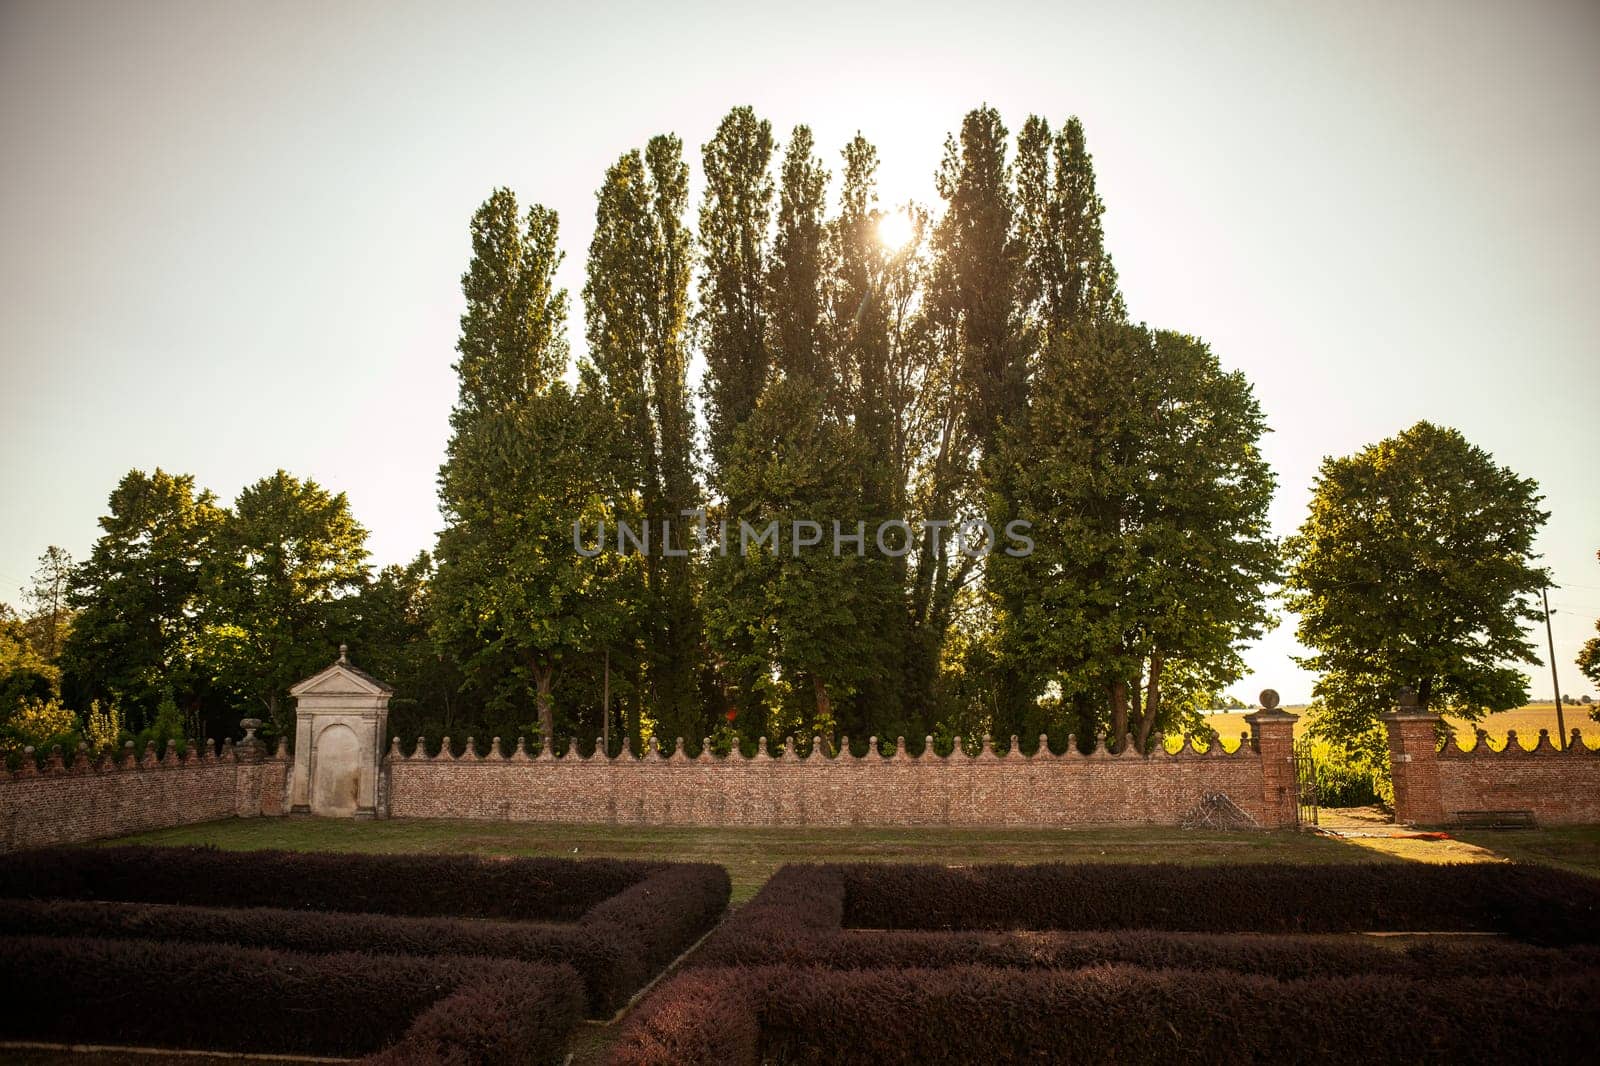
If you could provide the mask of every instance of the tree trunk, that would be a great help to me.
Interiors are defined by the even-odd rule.
[[[1137,738],[1138,748],[1141,753],[1148,751],[1150,738],[1159,713],[1161,709],[1161,693],[1160,684],[1164,661],[1160,653],[1153,652],[1150,657],[1149,674],[1146,691],[1144,710],[1139,724]]]
[[[1111,720],[1108,741],[1108,751],[1121,752],[1127,732],[1129,712],[1127,682],[1119,680],[1110,684],[1111,710]]]
[[[552,665],[543,665],[536,660],[530,663],[536,685],[536,700],[542,749],[554,755],[554,739],[553,708],[551,700],[551,687],[554,669]]]

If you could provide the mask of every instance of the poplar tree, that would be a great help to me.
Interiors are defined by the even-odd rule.
[[[692,266],[692,237],[682,220],[687,201],[688,172],[677,137],[662,135],[650,139],[643,154],[628,151],[608,170],[600,192],[584,291],[590,354],[606,404],[621,429],[631,484],[643,501],[642,513],[654,540],[644,563],[650,599],[649,678],[657,723],[667,738],[704,736],[705,716],[698,691],[702,629],[689,550],[690,515],[702,502],[692,466],[693,430],[687,387],[687,333],[688,287]]]
[[[1015,516],[1013,484],[1022,456],[1005,454],[1005,444],[1025,436],[1029,393],[1030,343],[1022,302],[1025,250],[1018,234],[1017,205],[1007,153],[1007,131],[997,111],[985,106],[966,115],[958,138],[949,137],[935,183],[947,207],[933,234],[934,269],[930,281],[930,312],[951,343],[965,419],[974,449],[983,518],[1000,535]],[[1022,733],[1037,683],[1030,664],[1015,645],[1017,602],[995,592],[1018,587],[1012,582],[986,581],[1000,649],[993,670],[990,730],[1001,736]],[[1002,557],[989,556],[985,574],[1005,565]]]
[[[697,322],[700,346],[706,361],[704,388],[710,463],[708,481],[726,497],[725,472],[735,430],[752,414],[767,377],[769,361],[767,346],[767,281],[774,186],[770,166],[774,145],[770,122],[758,119],[751,107],[739,107],[729,112],[702,151],[705,184],[700,213],[701,268]]]
[[[626,630],[629,601],[623,564],[613,553],[585,556],[576,550],[573,524],[592,531],[603,521],[615,522],[616,482],[611,413],[583,380],[575,391],[563,379],[570,358],[565,333],[567,293],[556,287],[558,219],[554,212],[534,204],[522,222],[513,193],[501,188],[476,212],[472,225],[472,260],[461,281],[467,307],[461,321],[458,400],[451,414],[452,436],[438,481],[446,524],[438,542],[438,570],[433,582],[436,637],[457,652],[466,681],[484,697],[501,733],[517,733],[531,687],[541,743],[551,745],[558,737],[552,688],[557,671],[576,658],[598,654]]]

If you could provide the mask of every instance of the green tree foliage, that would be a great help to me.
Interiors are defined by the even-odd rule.
[[[439,567],[431,591],[436,636],[458,660],[465,678],[487,704],[489,723],[508,736],[521,731],[528,692],[533,692],[539,737],[548,744],[558,736],[553,688],[557,672],[574,658],[595,653],[621,638],[628,598],[617,580],[621,564],[613,553],[590,557],[574,550],[574,522],[592,531],[604,520],[615,524],[615,446],[609,413],[588,376],[575,391],[560,378],[569,363],[565,332],[567,293],[556,287],[558,220],[554,212],[535,204],[521,221],[513,194],[498,189],[475,215],[472,228],[473,259],[461,282],[467,303],[458,350],[459,397],[451,416],[453,433],[438,483],[447,524],[438,544]],[[395,576],[396,596],[421,575]]]
[[[1351,738],[1366,732],[1403,686],[1415,690],[1420,707],[1472,720],[1527,701],[1527,680],[1512,664],[1536,659],[1523,623],[1542,620],[1533,598],[1550,576],[1533,562],[1533,541],[1546,518],[1536,482],[1518,476],[1454,430],[1423,422],[1347,457],[1325,459],[1318,473],[1309,517],[1289,543],[1288,606],[1300,614],[1299,639],[1316,652],[1302,663],[1321,674],[1315,692],[1323,708],[1316,725],[1330,739]]]
[[[1000,572],[1018,585],[998,590],[1007,601],[1018,603],[1023,645],[1069,698],[1083,693],[1095,717],[1079,723],[1079,737],[1104,732],[1114,749],[1130,735],[1141,752],[1184,711],[1197,711],[1243,672],[1238,649],[1268,625],[1262,588],[1277,575],[1276,543],[1267,534],[1267,515],[1275,479],[1259,451],[1264,419],[1243,375],[1223,372],[1210,350],[1195,338],[1112,322],[1077,327],[1053,340],[1040,366],[1025,453],[1013,475],[1018,516],[1032,523],[1035,553]]]
[[[292,731],[292,709],[286,697],[290,686],[330,663],[353,625],[352,598],[368,581],[366,530],[354,520],[344,493],[331,494],[312,480],[300,480],[281,470],[245,488],[224,520],[207,570],[208,624],[204,650],[220,682],[245,703],[258,703],[278,732]]]
[[[701,264],[697,321],[700,347],[706,362],[704,390],[711,484],[725,495],[724,472],[736,430],[752,414],[768,375],[766,284],[774,187],[770,166],[774,143],[770,123],[759,119],[749,106],[730,111],[702,153],[705,182],[699,225]]]
[[[395,735],[410,738],[419,735],[460,735],[457,729],[464,707],[459,691],[464,682],[453,654],[446,654],[432,633],[434,564],[430,553],[422,552],[410,564],[385,566],[358,594],[351,607],[354,617],[349,643],[360,666],[396,689],[389,706],[391,729]]]
[[[52,545],[38,558],[36,571],[26,591],[26,601],[32,609],[26,625],[32,632],[31,641],[47,661],[53,662],[60,656],[70,624],[72,612],[68,601],[74,570],[73,559],[64,549]]]
[[[51,700],[58,695],[61,671],[34,644],[26,624],[9,605],[0,604],[0,726],[25,703]]]
[[[113,701],[123,708],[133,729],[151,720],[167,693],[196,706],[207,690],[210,674],[201,656],[205,586],[202,570],[223,527],[224,514],[209,491],[197,491],[191,475],[171,475],[157,468],[152,474],[131,470],[111,493],[108,514],[100,519],[101,534],[88,559],[75,573],[69,601],[77,613],[62,653],[63,668],[84,697]]]
[[[700,693],[702,626],[697,600],[698,575],[689,555],[688,530],[701,501],[693,464],[693,425],[688,396],[688,289],[692,265],[692,237],[682,220],[688,197],[688,170],[678,138],[664,135],[651,138],[644,152],[627,152],[608,170],[600,192],[584,291],[589,349],[604,403],[628,458],[623,472],[642,503],[642,516],[656,539],[656,549],[644,558],[649,598],[644,645],[649,654],[646,683],[661,732],[668,737],[700,737],[707,722]]]

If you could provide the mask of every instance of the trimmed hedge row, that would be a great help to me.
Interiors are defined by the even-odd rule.
[[[651,995],[627,1027],[610,1060],[617,1066],[738,1066],[769,1061],[892,1064],[1063,1062],[1067,1063],[1232,1063],[1246,1061],[1418,1062],[1589,1061],[1600,1035],[1600,1014],[1592,1010],[1600,979],[1594,970],[1547,980],[1508,976],[1460,979],[1442,985],[1391,974],[1281,981],[1247,974],[1105,967],[1070,971],[1004,970],[963,966],[940,970],[868,970],[848,972],[776,967],[688,970]]]
[[[227,1051],[354,1056],[387,1050],[387,1063],[501,1064],[562,1061],[568,1035],[580,1016],[583,991],[571,967],[454,956],[424,958],[347,953],[311,955],[221,945],[79,938],[7,937],[0,940],[0,983],[7,988],[0,1032],[12,1039],[160,1046]]]
[[[1538,942],[1565,945],[1600,941],[1600,880],[1541,866],[1506,864],[1360,864],[1313,866],[1281,864],[1210,866],[1103,864],[1016,866],[996,865],[957,869],[928,865],[859,864],[841,867],[844,886],[843,925],[860,928],[941,930],[1058,929],[1157,929],[1171,931],[1249,932],[1470,931],[1499,932]]]
[[[448,916],[555,922],[576,920],[596,905],[665,868],[667,864],[600,859],[496,858],[467,855],[332,853],[275,851],[226,851],[210,847],[126,847],[45,849],[16,853],[0,864],[0,898],[91,899],[241,908],[265,903],[288,909],[434,917]]]
[[[645,982],[711,927],[725,909],[729,894],[728,876],[719,866],[671,865],[594,907],[575,924],[556,925],[536,923],[293,911],[265,908],[224,908],[65,900],[0,900],[0,934],[69,936],[209,942],[314,953],[349,951],[422,956],[469,955],[571,965],[583,979],[587,1014],[600,1017],[614,1012]]]
[[[1134,965],[1150,969],[1229,970],[1287,979],[1372,973],[1438,977],[1512,975],[1541,976],[1600,968],[1600,947],[1590,946],[1560,950],[1495,940],[1415,944],[1399,949],[1366,941],[1299,935],[1251,935],[1133,930],[1089,931],[957,931],[841,929],[846,891],[846,867],[791,866],[781,869],[749,904],[737,911],[687,963],[695,967],[802,965],[832,969],[925,968],[971,965],[1008,968],[1069,969],[1112,964]]]

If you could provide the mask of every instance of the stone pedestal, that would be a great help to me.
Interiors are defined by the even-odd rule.
[[[1444,819],[1437,758],[1438,714],[1419,709],[1416,694],[1407,688],[1398,694],[1398,708],[1382,716],[1388,736],[1394,793],[1395,820],[1400,823],[1427,825],[1440,824]]]
[[[1294,727],[1299,717],[1279,708],[1279,694],[1269,688],[1260,694],[1260,709],[1244,717],[1252,731],[1252,742],[1261,760],[1263,810],[1267,813],[1262,825],[1267,828],[1296,826],[1298,819],[1297,809],[1298,799],[1294,750]]]
[[[379,815],[381,771],[389,701],[393,689],[350,664],[345,646],[341,646],[339,660],[328,668],[294,686],[289,692],[297,701],[294,768],[290,790],[290,813],[338,817],[372,818]]]

